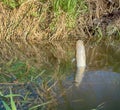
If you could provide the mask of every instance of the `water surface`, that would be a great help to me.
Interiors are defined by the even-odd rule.
[[[116,110],[120,109],[120,77],[119,70],[116,65],[119,61],[119,55],[118,57],[119,52],[114,49],[115,48],[100,46],[94,46],[96,47],[91,47],[87,48],[86,52],[87,54],[87,65],[85,75],[83,79],[83,80],[79,86],[76,86],[74,82],[74,75],[76,74],[72,74],[68,77],[66,79],[61,85],[62,86],[61,88],[64,92],[65,90],[64,94],[60,100],[59,107],[57,108],[64,110],[107,110]],[[117,72],[112,72],[115,71]]]

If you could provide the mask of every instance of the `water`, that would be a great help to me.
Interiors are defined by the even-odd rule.
[[[105,48],[104,46],[102,47],[88,48],[87,51],[87,72],[84,73],[85,75],[80,85],[78,86],[75,85],[75,83],[73,83],[74,79],[74,75],[73,74],[66,78],[66,80],[60,85],[62,86],[61,90],[62,92],[63,88],[67,90],[66,91],[59,102],[58,109],[59,110],[120,110],[120,74],[112,71],[116,70],[118,72],[120,71],[116,65],[120,60],[118,55],[120,52],[117,51],[113,48]]]
[[[66,110],[90,110],[94,109],[99,110],[116,110],[120,109],[120,75],[116,73],[109,72],[103,71],[97,71],[95,72],[89,72],[85,73],[85,75],[82,82],[79,86],[75,86],[74,82],[73,84],[71,80],[72,78],[73,80],[73,75],[63,83],[63,87],[68,87],[70,88],[66,90],[66,94],[62,97],[65,97],[62,99],[64,99],[62,103],[60,103],[59,108],[59,109]]]

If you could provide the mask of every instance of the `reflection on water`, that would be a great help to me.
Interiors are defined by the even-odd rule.
[[[70,76],[72,77],[67,78],[66,82],[63,83],[63,87],[69,87],[69,89],[66,89],[66,94],[64,95],[65,99],[59,106],[59,109],[66,110],[89,110],[97,108],[97,110],[114,110],[119,108],[120,110],[120,75],[116,73],[111,72],[99,71],[93,71],[91,72],[86,72],[82,82],[79,87],[75,86],[76,85],[72,83],[71,79],[73,79],[73,75]]]
[[[86,46],[87,64],[88,68],[91,69],[95,70],[95,69],[99,70],[100,69],[113,69],[113,71],[118,72],[120,72],[120,67],[119,69],[120,61],[120,45],[118,44],[114,45],[110,44],[112,45],[100,44],[102,45],[98,45],[94,46],[93,45],[89,46]]]
[[[60,102],[58,108],[58,110],[93,110],[91,109],[98,110],[119,110],[120,108],[120,74],[112,72],[110,71],[115,70],[118,72],[119,72],[118,65],[120,60],[120,56],[119,55],[120,51],[110,46],[109,47],[102,45],[103,46],[98,46],[94,47],[92,46],[87,48],[87,69],[84,77],[81,84],[77,88],[73,82],[74,76],[74,75],[69,76],[61,85],[63,90],[64,87],[66,89],[66,93],[61,97],[63,97]],[[106,71],[98,71],[96,70],[101,70],[101,69]]]

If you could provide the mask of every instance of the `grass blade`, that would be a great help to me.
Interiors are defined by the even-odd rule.
[[[6,110],[11,110],[7,103],[3,101],[2,102]]]
[[[10,89],[10,98],[12,110],[17,110],[15,103],[13,99],[13,96],[11,88]]]
[[[29,110],[33,110],[37,108],[48,104],[52,102],[50,101],[48,101],[48,102],[37,105],[30,108]]]

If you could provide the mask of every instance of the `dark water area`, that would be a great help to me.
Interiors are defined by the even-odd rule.
[[[102,71],[94,71],[90,72],[86,72],[84,77],[80,85],[78,86],[74,85],[76,84],[71,81],[71,80],[75,79],[73,78],[74,76],[72,75],[71,77],[67,78],[66,82],[63,83],[63,87],[68,87],[70,88],[66,90],[66,92],[63,97],[64,100],[62,100],[58,108],[63,110],[116,110],[120,109],[120,76],[118,73]]]
[[[66,92],[63,93],[65,93],[59,101],[58,110],[120,110],[120,67],[119,69],[120,62],[120,58],[119,53],[120,55],[120,48],[119,50],[118,46],[107,46],[103,45],[99,46],[100,45],[96,46],[91,46],[87,47],[86,45],[87,61],[87,65],[85,73],[81,83],[80,84],[76,86],[75,82],[74,84],[74,79],[75,73],[66,78],[66,80],[61,84],[62,88],[60,88]]]

